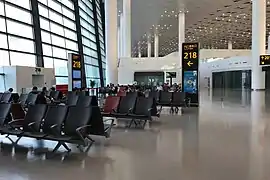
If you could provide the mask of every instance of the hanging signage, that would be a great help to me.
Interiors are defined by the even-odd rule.
[[[261,55],[260,58],[259,64],[262,65],[270,65],[270,55]]]
[[[199,106],[199,98],[198,81],[199,57],[199,43],[183,43],[182,46],[182,91],[186,93],[186,97],[190,99],[191,101],[191,105],[194,106]]]
[[[71,91],[77,88],[77,89],[81,89],[82,87],[82,67],[81,56],[77,54],[69,54],[68,64],[69,74],[69,91]]]

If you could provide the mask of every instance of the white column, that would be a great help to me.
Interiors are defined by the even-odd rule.
[[[232,41],[228,41],[228,50],[232,50]]]
[[[124,37],[124,57],[131,57],[131,0],[123,0],[123,19],[124,33],[123,39]]]
[[[124,22],[123,13],[121,13],[120,18],[120,35],[121,39],[120,37],[121,41],[121,51],[120,49],[121,54],[120,57],[124,57],[125,42],[124,33]]]
[[[121,32],[120,25],[117,29],[118,43],[118,58],[122,57],[121,56],[121,48],[122,44],[121,39]]]
[[[268,47],[267,54],[270,54],[270,33],[268,36]]]
[[[139,40],[138,45],[138,58],[141,58],[141,42]]]
[[[147,46],[148,50],[147,51],[147,55],[149,59],[151,56],[151,52],[152,54],[151,50],[152,46],[151,48],[151,36],[148,37]]]
[[[159,34],[156,30],[154,37],[154,53],[155,57],[159,57]]]
[[[180,66],[182,66],[182,43],[186,42],[185,41],[185,14],[184,12],[180,12],[178,16],[178,24],[179,28],[178,31],[179,29],[178,33],[179,47],[179,52]]]
[[[261,90],[265,89],[265,73],[264,73],[259,65],[259,56],[265,53],[265,46],[266,26],[266,0],[253,0],[252,3],[252,84],[251,88],[254,90]]]
[[[105,0],[105,22],[106,28],[105,26],[106,32],[106,60],[107,64],[106,75],[107,83],[110,83],[117,84],[118,80],[118,66],[117,68],[118,62],[118,48],[117,50],[118,45],[117,40],[118,40],[117,33],[117,0]]]

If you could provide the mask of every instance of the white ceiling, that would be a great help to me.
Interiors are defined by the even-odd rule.
[[[138,42],[140,41],[143,53],[146,54],[147,50],[147,34],[150,33],[153,41],[154,30],[158,29],[160,36],[160,54],[165,55],[178,50],[178,13],[181,11],[185,11],[186,15],[186,25],[185,30],[186,41],[191,42],[193,41],[200,42],[202,48],[227,48],[228,41],[232,41],[234,49],[248,49],[251,45],[251,0],[131,0],[132,12],[131,11],[132,17],[131,21],[132,27],[132,51],[134,56],[136,56],[138,49]],[[267,2],[267,29],[267,35],[270,29],[270,2]],[[122,0],[119,0],[119,11],[122,12]]]

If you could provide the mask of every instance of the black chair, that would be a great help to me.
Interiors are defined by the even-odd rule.
[[[21,94],[19,98],[19,103],[23,106],[25,106],[27,98],[28,98],[28,94]]]
[[[137,97],[135,96],[123,96],[125,97],[121,97],[121,98],[118,109],[116,112],[112,112],[111,115],[112,116],[118,118],[124,117],[128,117],[128,114],[132,112],[133,112],[135,106],[136,100]]]
[[[179,107],[188,107],[188,103],[189,104],[186,99],[185,93],[183,92],[174,92],[173,95],[171,105],[173,109],[173,113],[174,112],[178,113],[179,109]]]
[[[31,105],[35,105],[38,95],[38,94],[29,93],[27,98],[25,102],[26,107],[27,106]]]
[[[51,91],[50,93],[50,97],[54,100],[58,100],[59,98],[59,96],[60,92],[58,91]]]
[[[172,97],[173,93],[172,92],[160,91],[159,102],[158,100],[157,105],[161,106],[160,107],[159,111],[161,112],[162,111],[162,107],[164,106],[171,107]],[[172,112],[172,109],[171,110]]]
[[[13,103],[18,103],[20,98],[19,94],[17,93],[12,93],[11,99]]]
[[[88,107],[92,105],[92,100],[93,100],[92,96],[79,96],[77,103],[77,106],[84,107]]]
[[[52,152],[56,152],[62,145],[69,152],[72,150],[65,144],[67,143],[76,144],[80,151],[86,153],[87,153],[94,142],[94,140],[90,137],[89,130],[89,126],[90,128],[89,122],[91,118],[92,112],[92,108],[90,107],[77,107],[73,106],[75,107],[69,107],[68,113],[66,118],[65,120],[64,127],[61,134],[55,135],[57,134],[52,131],[53,133],[47,135],[44,139],[56,141],[58,141],[58,143],[55,147]]]
[[[41,123],[45,115],[47,109],[47,105],[42,104],[38,104],[36,105],[30,106],[27,113],[26,114],[24,119],[19,119],[9,122],[7,128],[2,129],[1,132],[3,134],[7,134],[6,138],[7,138],[11,141],[13,145],[16,145],[19,141],[24,135],[24,133],[29,132],[39,132],[40,130]],[[19,138],[15,141],[14,141],[8,136],[10,135],[15,135]],[[17,126],[20,125],[19,127]]]
[[[109,138],[111,133],[111,130],[114,125],[114,119],[107,119],[103,120],[103,116],[102,115],[99,107],[97,106],[92,106],[92,114],[91,118],[89,122],[90,127],[89,128],[89,133],[92,135],[103,136],[107,138]],[[109,122],[109,124],[106,123]]]
[[[71,106],[76,106],[79,96],[78,96],[75,94],[71,94],[67,96],[67,98],[66,105]]]
[[[12,104],[8,103],[0,103],[0,127],[2,128],[6,122],[8,116],[10,112]]]
[[[133,122],[137,128],[138,126],[144,128],[147,121],[147,120],[151,121],[152,120],[151,113],[152,108],[153,104],[153,100],[152,98],[138,97],[136,103],[136,105],[134,111],[132,113],[128,114],[132,119],[128,127],[130,128],[132,126]],[[141,122],[144,121],[144,122],[142,125]]]
[[[9,103],[11,100],[11,98],[12,94],[10,93],[3,93],[1,100],[1,102],[5,103]]]
[[[0,93],[0,101],[1,101],[4,93]]]

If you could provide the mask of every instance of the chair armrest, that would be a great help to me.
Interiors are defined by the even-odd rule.
[[[148,111],[150,111],[154,108],[149,108]]]
[[[129,113],[133,111],[133,108],[130,108],[129,111]]]
[[[109,119],[103,120],[104,123],[108,121],[111,121],[110,125],[113,126],[114,124],[114,120],[116,119],[111,118]]]
[[[28,126],[33,132],[37,131],[33,128],[33,124],[34,126],[35,124],[40,123],[41,125],[42,120],[38,120],[40,121],[36,121],[28,124]]]
[[[8,124],[12,129],[16,129],[14,128],[16,127],[12,126],[18,122],[23,122],[25,120],[23,119],[17,119],[15,120],[14,120],[8,123]]]
[[[79,136],[81,140],[85,142],[85,136],[81,131],[85,129],[86,128],[91,127],[91,125],[84,125],[86,126],[82,126],[76,129],[76,131]]]
[[[117,113],[117,110],[116,109],[112,109],[113,112],[116,113]]]

